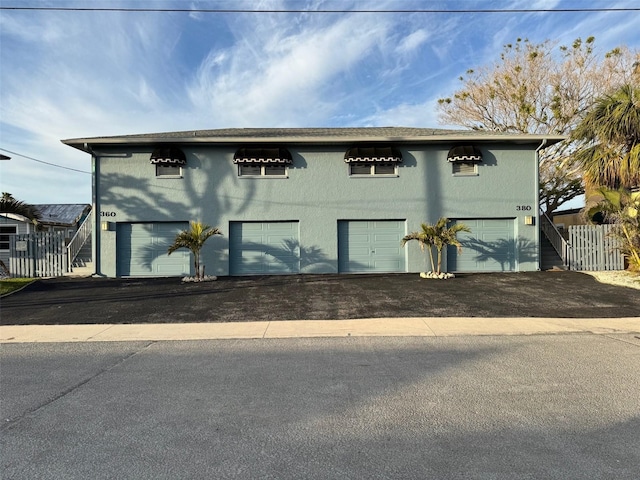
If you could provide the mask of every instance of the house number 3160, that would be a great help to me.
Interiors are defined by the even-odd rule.
[[[516,208],[517,211],[531,211],[532,209],[533,208],[529,205],[517,205]]]

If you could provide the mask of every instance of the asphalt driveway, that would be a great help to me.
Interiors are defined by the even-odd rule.
[[[49,324],[155,323],[204,322],[238,322],[268,320],[311,320],[401,317],[524,317],[607,318],[640,316],[640,295],[638,290],[599,283],[590,275],[565,271],[493,274],[462,274],[451,280],[425,280],[414,274],[348,275],[305,275],[250,277],[222,277],[213,282],[183,284],[179,278],[134,279],[62,278],[39,280],[26,288],[1,300],[0,321],[1,325]]]

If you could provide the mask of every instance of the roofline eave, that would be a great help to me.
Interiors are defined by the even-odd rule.
[[[60,140],[64,144],[91,154],[95,148],[117,146],[142,146],[164,144],[189,145],[223,145],[254,144],[327,144],[379,143],[384,142],[389,143],[418,144],[462,142],[502,142],[520,144],[538,144],[546,139],[545,148],[568,138],[564,135],[512,135],[506,134],[486,135],[463,135],[448,134],[444,135],[414,136],[365,136],[361,135],[347,136],[283,136],[255,137],[238,136],[232,137],[198,136],[173,137],[163,136],[127,137],[108,137],[84,138]]]

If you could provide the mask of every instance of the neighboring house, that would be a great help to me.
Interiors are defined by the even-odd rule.
[[[68,241],[74,236],[78,228],[91,212],[91,205],[87,204],[37,204],[33,206],[38,209],[41,214],[41,218],[39,222],[39,231],[60,231],[65,232],[65,237]]]
[[[201,252],[207,275],[238,275],[318,273],[414,272],[425,270],[427,256],[415,245],[400,246],[400,240],[406,233],[420,229],[420,222],[434,222],[441,216],[469,225],[473,233],[459,236],[465,245],[461,253],[451,248],[445,259],[447,270],[457,272],[496,271],[533,271],[539,269],[538,186],[538,151],[563,139],[556,135],[529,135],[434,129],[388,127],[380,128],[228,129],[63,140],[67,144],[92,155],[93,169],[95,272],[109,277],[185,275],[194,272],[189,252],[180,249],[169,257],[166,252],[179,230],[188,228],[188,220],[199,220],[221,229],[224,235],[212,237]]]
[[[556,227],[562,234],[564,238],[568,238],[568,231],[569,227],[577,225],[585,225],[589,223],[584,212],[584,208],[573,208],[575,209],[560,210],[553,212],[553,222]]]
[[[21,234],[34,233],[36,230],[36,226],[32,221],[25,217],[20,215],[9,213],[0,213],[0,260],[5,266],[9,266],[10,246],[11,237],[17,234]]]
[[[0,214],[0,260],[7,265],[9,264],[10,248],[10,236],[18,234],[34,233],[37,231],[63,231],[67,242],[73,237],[78,227],[82,222],[91,212],[91,205],[87,204],[37,204],[33,205],[41,214],[41,219],[38,223],[37,227],[32,221],[20,215],[5,213]]]

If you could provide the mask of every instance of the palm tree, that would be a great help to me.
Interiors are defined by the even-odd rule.
[[[214,235],[222,235],[219,229],[210,226],[198,221],[190,221],[190,230],[183,230],[177,235],[173,244],[168,249],[168,255],[181,248],[185,248],[191,251],[194,255],[194,263],[196,279],[202,279],[205,272],[200,270],[200,256],[201,250],[208,238]]]
[[[41,214],[39,210],[33,206],[22,201],[17,200],[9,193],[3,191],[0,201],[0,213],[7,213],[20,215],[32,221],[36,225],[41,218]]]
[[[401,241],[403,247],[408,241],[415,240],[419,243],[421,250],[428,249],[432,272],[441,274],[442,251],[445,246],[450,245],[455,246],[460,250],[462,246],[460,242],[457,238],[457,234],[461,232],[470,232],[469,227],[461,223],[457,223],[449,226],[449,219],[442,217],[434,224],[422,223],[420,231],[410,233],[404,237]],[[435,247],[437,254],[437,270],[434,264],[433,247]]]
[[[599,203],[588,211],[587,214],[591,219],[597,212],[603,214],[606,221],[614,223],[614,229],[612,233],[620,242],[620,252],[627,257],[631,269],[640,272],[640,191],[634,192],[624,189],[613,190],[602,187],[599,191],[603,198]]]
[[[626,84],[611,94],[599,98],[572,134],[573,139],[583,141],[583,146],[576,152],[576,157],[583,170],[585,182],[592,187],[607,187],[611,189],[625,188],[631,189],[640,185],[640,88],[636,85]]]

